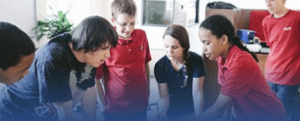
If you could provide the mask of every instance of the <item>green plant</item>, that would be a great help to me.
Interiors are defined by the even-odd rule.
[[[58,11],[58,14],[56,15],[54,15],[56,19],[51,20],[47,21],[38,21],[37,26],[32,30],[37,30],[37,35],[38,33],[37,40],[38,41],[45,35],[47,35],[48,38],[51,38],[59,34],[66,32],[70,32],[73,25],[67,20],[66,15],[69,12],[63,13],[62,11]]]

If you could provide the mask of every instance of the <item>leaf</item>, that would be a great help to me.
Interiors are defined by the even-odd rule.
[[[41,34],[37,37],[37,41],[41,41],[39,40],[46,34]]]
[[[49,22],[38,21],[37,25],[40,26],[47,24]]]
[[[62,11],[58,11],[58,16],[61,21],[63,17],[63,15]]]

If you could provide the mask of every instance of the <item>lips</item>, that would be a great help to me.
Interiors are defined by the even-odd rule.
[[[206,54],[205,52],[205,56],[208,57],[211,55],[207,53]]]

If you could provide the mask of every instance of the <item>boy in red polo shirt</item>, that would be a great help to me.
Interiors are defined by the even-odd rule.
[[[266,68],[265,72],[266,79],[272,89],[282,101],[286,109],[287,113],[291,115],[291,121],[299,120],[300,116],[299,105],[299,96],[298,92],[300,84],[300,58],[299,54],[300,50],[300,12],[299,12],[285,8],[285,4],[286,0],[266,0],[267,5],[270,15],[265,17],[262,24],[266,42],[270,48],[270,52],[267,59],[266,64]]]
[[[146,121],[147,113],[146,109],[148,105],[149,87],[149,67],[148,63],[151,59],[147,38],[144,30],[134,29],[136,17],[136,6],[133,0],[114,0],[111,6],[112,12],[112,21],[119,36],[118,44],[115,48],[111,48],[111,57],[105,60],[105,63],[97,69],[96,78],[101,79],[103,76],[105,92],[104,96],[101,93],[102,91],[100,87],[100,97],[106,97],[104,102],[104,100],[101,101],[102,105],[106,107],[104,111],[104,116],[106,121],[125,119],[126,120],[131,120]]]

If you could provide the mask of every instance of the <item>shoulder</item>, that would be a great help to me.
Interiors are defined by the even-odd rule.
[[[203,60],[202,56],[201,56],[198,54],[194,52],[189,51],[191,52],[189,52],[190,56],[190,62],[195,63],[193,62],[199,63],[203,62]]]
[[[158,60],[155,64],[155,67],[161,67],[167,63],[167,59],[166,61],[167,58],[168,57],[164,56]]]
[[[190,50],[189,55],[190,53],[190,58],[193,59],[198,59],[202,60],[202,56],[201,56],[198,54],[194,52],[191,52]]]
[[[133,33],[132,31],[132,36],[135,37],[146,37],[146,32],[144,30],[140,29],[134,29]]]
[[[290,10],[291,14],[291,17],[294,17],[300,19],[300,11]]]
[[[257,63],[256,62],[255,60],[250,53],[247,52],[239,49],[238,49],[233,53],[234,54],[227,59],[228,61],[228,65],[234,65],[236,67],[248,67]]]
[[[262,24],[262,25],[266,25],[268,22],[269,21],[272,19],[272,15],[270,14],[268,15],[263,19]]]
[[[39,63],[52,62],[70,62],[70,55],[73,54],[70,50],[69,46],[67,45],[67,41],[68,37],[63,35],[52,39],[45,45],[39,49],[36,53],[36,58]]]
[[[144,30],[140,29],[134,29],[133,33],[143,34],[147,34],[146,33]]]

